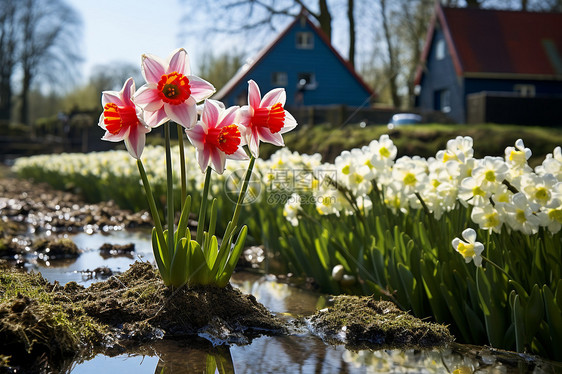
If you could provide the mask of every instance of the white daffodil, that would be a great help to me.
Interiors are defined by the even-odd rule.
[[[480,267],[482,263],[482,259],[481,254],[483,252],[484,248],[483,244],[476,241],[477,236],[476,232],[472,228],[468,228],[462,232],[462,237],[466,240],[464,241],[458,238],[454,238],[452,241],[452,245],[455,250],[462,255],[467,264],[472,260],[476,266]]]
[[[503,220],[496,208],[495,208],[491,204],[480,207],[474,207],[472,211],[471,216],[472,221],[478,224],[482,230],[490,230],[497,233],[501,233],[501,227],[503,223]]]

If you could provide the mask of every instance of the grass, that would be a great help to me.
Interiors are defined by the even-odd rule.
[[[546,155],[552,152],[555,147],[562,145],[562,128],[534,127],[490,124],[464,125],[430,124],[403,126],[389,131],[385,125],[376,125],[362,128],[357,125],[349,125],[339,128],[326,124],[312,126],[302,126],[295,131],[284,135],[285,143],[293,151],[309,154],[320,153],[326,162],[332,162],[342,151],[367,145],[374,139],[378,139],[383,134],[388,134],[399,150],[398,157],[405,155],[411,156],[432,157],[439,150],[445,148],[448,140],[460,136],[471,136],[474,141],[475,157],[480,158],[486,156],[503,156],[506,146],[513,146],[516,140],[522,138],[526,146],[533,150],[533,155],[529,163],[532,167],[540,164]],[[266,159],[277,148],[264,143],[261,147],[261,156]]]

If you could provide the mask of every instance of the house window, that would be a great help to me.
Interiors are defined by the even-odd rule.
[[[316,88],[317,86],[317,82],[316,84],[314,73],[306,72],[300,72],[302,73],[298,73],[297,80],[297,88],[300,90],[311,90]]]
[[[536,93],[535,88],[535,86],[530,84],[517,84],[515,85],[514,86],[514,91],[519,92],[520,96],[527,97],[534,97]]]
[[[445,58],[445,43],[444,39],[441,39],[437,41],[436,48],[436,58],[437,60],[441,60]]]
[[[296,35],[296,48],[299,49],[313,49],[314,47],[314,41],[312,32],[297,32]]]
[[[440,108],[443,113],[449,113],[451,110],[451,102],[450,104],[451,99],[451,95],[450,90],[446,89],[440,91]]]
[[[287,86],[288,81],[287,74],[286,72],[274,72],[273,71],[271,81],[272,79],[272,84],[276,86]]]

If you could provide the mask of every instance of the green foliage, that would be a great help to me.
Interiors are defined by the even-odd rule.
[[[382,193],[374,189],[370,196],[374,206],[368,212],[358,211],[353,215],[337,217],[333,215],[319,216],[303,205],[303,218],[295,229],[282,229],[281,246],[280,251],[291,271],[315,277],[325,292],[349,292],[386,298],[393,301],[402,308],[421,318],[432,316],[437,322],[448,324],[459,340],[466,343],[489,344],[494,347],[535,353],[558,360],[562,359],[556,347],[560,347],[562,332],[562,237],[560,233],[551,234],[543,229],[531,236],[516,231],[497,234],[478,230],[478,236],[486,239],[486,256],[503,271],[485,262],[481,269],[467,262],[451,248],[451,239],[463,230],[469,220],[471,209],[461,206],[445,214],[438,220],[422,209],[405,213],[392,211],[382,200]],[[328,275],[337,264],[343,265],[346,273],[357,277],[357,283],[343,286]]]

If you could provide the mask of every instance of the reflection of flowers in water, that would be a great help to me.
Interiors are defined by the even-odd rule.
[[[449,373],[472,373],[479,368],[480,364],[476,359],[461,355],[449,349],[444,349],[440,350],[423,351],[415,350],[386,350],[370,351],[366,350],[355,352],[346,350],[343,354],[343,360],[355,368],[366,367],[366,373]],[[486,362],[494,372],[505,372],[506,367],[498,363],[494,359]]]

